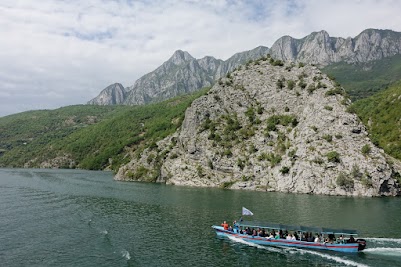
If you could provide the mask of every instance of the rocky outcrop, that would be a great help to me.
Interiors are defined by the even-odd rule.
[[[400,187],[394,175],[398,171],[396,165],[388,163],[382,150],[374,146],[370,140],[364,126],[355,114],[346,112],[349,102],[340,86],[320,72],[318,68],[310,65],[302,66],[270,59],[257,61],[242,67],[218,81],[206,95],[195,100],[185,114],[185,118],[179,131],[157,143],[156,147],[146,149],[136,158],[121,168],[114,178],[118,180],[135,180],[164,182],[168,184],[219,187],[238,189],[289,192],[316,194],[364,196],[400,195]]]
[[[101,91],[101,93],[95,98],[89,101],[88,104],[93,105],[113,105],[122,104],[126,96],[126,91],[123,86],[119,83],[115,83],[111,85],[110,85]]]
[[[401,53],[401,33],[388,30],[367,29],[354,38],[330,37],[326,31],[315,32],[301,39],[296,39],[289,36],[282,37],[273,44],[270,50],[270,54],[274,57],[283,60],[298,61],[325,66],[334,63],[344,61],[348,63],[354,63],[367,62],[393,56]]]

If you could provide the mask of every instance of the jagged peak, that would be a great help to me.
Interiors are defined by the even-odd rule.
[[[264,46],[259,46],[253,49],[240,52],[235,53],[235,54],[225,61],[229,61],[231,60],[242,56],[247,53],[251,53],[257,51],[259,51],[265,49],[266,51],[270,49],[269,48]]]
[[[220,59],[216,59],[215,57],[211,56],[205,56],[202,58],[198,60],[203,61],[207,61],[214,60],[212,61],[216,60],[220,61]]]
[[[177,65],[179,65],[195,59],[195,58],[191,56],[188,52],[180,50],[176,50],[174,53],[167,62],[171,62]]]
[[[108,87],[110,87],[111,86],[124,88],[122,84],[117,82],[112,84]]]
[[[124,86],[120,83],[116,82],[117,83],[113,83],[108,86],[104,89],[102,90],[104,91],[108,91],[118,89],[125,91],[125,90]]]

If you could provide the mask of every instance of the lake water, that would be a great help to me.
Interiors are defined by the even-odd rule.
[[[258,192],[251,192],[204,188],[193,188],[140,183],[127,183],[112,181],[112,173],[68,170],[0,169],[0,266],[7,266],[401,266],[401,198],[353,198]],[[352,254],[254,246],[234,240],[217,238],[210,226],[227,220],[239,219],[242,205],[254,212],[253,219],[288,224],[358,229],[361,237],[367,238],[368,248],[362,253]]]

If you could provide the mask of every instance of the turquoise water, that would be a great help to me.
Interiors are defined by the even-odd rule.
[[[112,173],[69,170],[0,169],[0,266],[7,266],[401,266],[401,198],[358,198],[315,196],[309,195],[237,191],[202,188],[193,188],[140,183],[127,183],[112,181]],[[349,254],[256,246],[229,239],[217,238],[210,226],[228,220],[239,219],[242,205],[254,212],[254,219],[289,224],[358,229],[361,237],[367,238],[368,246],[364,253]]]

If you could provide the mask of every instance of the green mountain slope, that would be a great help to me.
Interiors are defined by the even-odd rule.
[[[352,100],[356,100],[368,97],[381,90],[387,87],[393,83],[401,79],[401,55],[395,55],[395,56],[365,63],[357,64],[348,64],[344,62],[332,64],[323,68],[322,71],[331,76],[336,78],[336,79],[346,90]]]
[[[107,167],[117,169],[124,160],[124,147],[133,146],[139,149],[150,146],[160,139],[175,131],[180,126],[186,109],[194,99],[205,93],[206,89],[191,95],[186,95],[160,103],[143,106],[95,106],[89,105],[71,106],[49,111],[31,111],[0,118],[0,167],[55,167],[93,169],[103,169]]]
[[[367,127],[373,142],[383,148],[385,152],[394,157],[401,160],[401,80],[395,84],[384,90],[368,98],[357,101],[351,107],[359,116]]]

